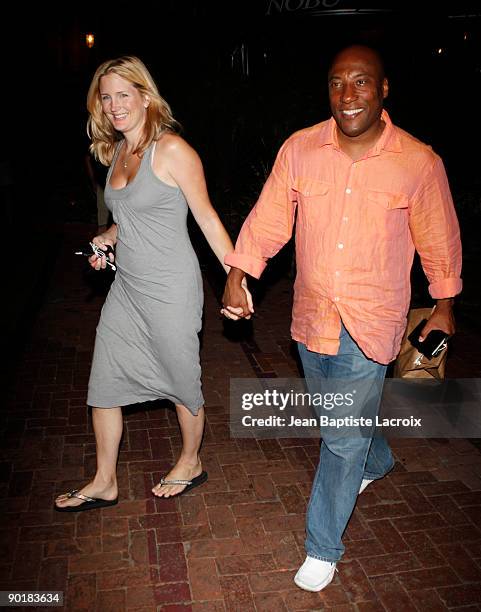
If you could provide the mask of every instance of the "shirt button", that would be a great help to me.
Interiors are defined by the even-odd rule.
[[[347,222],[348,220],[348,216],[344,216],[343,219],[344,222]]]
[[[345,193],[347,194],[351,194],[351,190],[350,188],[346,188]]]
[[[336,296],[334,299],[335,302],[339,302],[340,300],[340,298]]]
[[[336,270],[335,273],[336,276],[340,276],[340,271]]]
[[[337,245],[339,249],[343,249],[344,246],[343,243],[338,243],[338,245]]]

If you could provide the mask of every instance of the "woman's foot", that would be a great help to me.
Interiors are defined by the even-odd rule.
[[[81,489],[78,490],[79,493],[88,497],[110,501],[115,500],[118,496],[118,488],[117,483],[105,483],[99,484],[94,481],[91,481]],[[76,497],[68,497],[67,492],[58,496],[55,500],[55,505],[60,508],[71,506],[78,506],[86,502],[85,501]]]
[[[165,481],[178,480],[190,481],[202,473],[202,465],[200,459],[195,463],[187,462],[180,459],[179,460],[170,472],[163,478]],[[153,487],[152,492],[156,497],[171,497],[180,494],[186,488],[187,484],[163,484],[159,483]]]

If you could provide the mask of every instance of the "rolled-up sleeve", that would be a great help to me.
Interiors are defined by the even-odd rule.
[[[462,262],[462,252],[459,226],[445,170],[442,161],[438,156],[434,154],[434,162],[427,170],[411,201],[410,208],[410,229],[415,247],[419,254],[423,269],[429,282],[429,291],[432,299],[439,299],[451,297],[461,292],[462,288],[461,272]]]
[[[288,140],[279,151],[271,173],[266,182],[258,200],[246,219],[239,234],[235,247],[235,251],[225,256],[225,264],[239,268],[256,278],[260,277],[266,266],[267,260],[275,255],[291,238],[294,224],[296,205],[296,193],[291,188],[288,155]]]

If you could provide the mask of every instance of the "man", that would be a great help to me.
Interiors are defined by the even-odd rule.
[[[355,384],[364,387],[351,410],[352,417],[377,414],[387,364],[397,356],[404,330],[410,299],[410,274],[415,248],[419,254],[436,306],[420,337],[425,338],[433,328],[454,334],[453,297],[461,291],[461,248],[458,224],[442,160],[427,146],[392,124],[383,104],[389,89],[380,57],[373,49],[354,45],[341,51],[335,58],[327,75],[332,119],[295,133],[284,143],[258,201],[243,225],[234,252],[224,259],[231,267],[223,300],[223,313],[230,318],[251,315],[240,285],[245,273],[259,278],[268,261],[291,237],[296,212],[296,249],[297,271],[291,332],[298,345],[307,383],[341,381],[352,389]],[[369,483],[386,475],[395,464],[389,447],[383,437],[337,435],[322,431],[321,451],[306,518],[306,559],[294,578],[298,587],[317,592],[329,584],[344,550],[341,540],[359,494]]]

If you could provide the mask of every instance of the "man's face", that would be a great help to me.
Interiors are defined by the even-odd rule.
[[[383,106],[383,101],[388,92],[388,84],[382,73],[382,68],[376,54],[370,50],[362,47],[351,47],[341,52],[335,59],[329,71],[328,79],[329,95],[331,110],[339,130],[348,138],[355,138],[362,136],[377,135],[380,124],[380,119]]]

